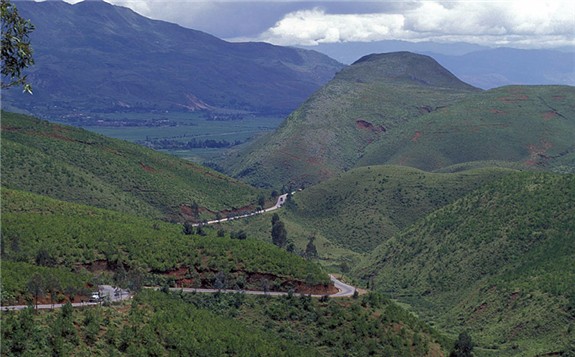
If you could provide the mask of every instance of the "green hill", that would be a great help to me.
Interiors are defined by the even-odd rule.
[[[269,244],[252,239],[240,240],[230,238],[229,231],[220,237],[214,229],[204,228],[202,234],[183,235],[183,225],[156,221],[107,210],[55,200],[47,197],[14,190],[2,189],[2,263],[15,262],[3,266],[4,297],[25,295],[25,285],[30,276],[23,276],[17,271],[22,267],[27,267],[30,274],[35,272],[29,265],[36,265],[38,272],[52,273],[43,267],[60,269],[63,276],[68,272],[90,272],[105,279],[120,279],[122,274],[128,274],[126,279],[139,280],[139,284],[158,285],[176,283],[197,286],[214,286],[217,279],[227,288],[260,288],[262,278],[268,278],[271,290],[284,290],[291,286],[297,290],[302,285],[327,285],[330,279],[317,265]]]
[[[213,217],[216,212],[231,211],[241,208],[255,208],[260,191],[207,168],[127,142],[108,138],[79,129],[50,123],[26,116],[2,112],[1,128],[2,150],[2,185],[6,187],[45,195],[66,201],[80,203],[148,217],[176,220],[197,220]]]
[[[340,271],[344,273],[380,244],[434,211],[458,199],[485,184],[516,171],[502,168],[484,168],[453,173],[430,173],[411,168],[399,166],[370,166],[353,169],[318,184],[295,193],[281,211],[277,213],[287,229],[289,239],[298,254],[306,255],[306,249],[311,236],[317,252],[318,261],[330,271]],[[271,243],[271,214],[229,222],[222,225],[233,230],[245,230],[249,236]]]
[[[572,283],[575,279],[575,176],[544,173],[514,173],[487,184],[450,204],[432,213],[387,241],[377,248],[363,264],[355,269],[354,274],[369,282],[371,286],[411,305],[423,319],[455,334],[467,329],[486,353],[531,355],[564,351],[569,342],[575,340],[575,287]]]
[[[574,170],[572,165],[575,155],[575,87],[561,86],[511,86],[494,89],[468,96],[465,100],[412,120],[404,125],[395,135],[372,145],[358,162],[357,165],[384,164],[399,164],[427,170],[435,170],[462,163],[496,160],[521,163],[525,167],[532,167],[563,171],[568,167]]]
[[[335,78],[308,99],[300,108],[293,112],[273,135],[263,138],[238,152],[230,154],[223,166],[234,176],[258,185],[276,187],[291,183],[298,185],[318,182],[345,170],[354,167],[370,144],[394,135],[395,131],[414,118],[453,103],[478,90],[459,80],[429,57],[404,52],[367,56],[339,72]]]
[[[306,189],[293,196],[294,205],[290,206],[291,219],[309,227],[329,238],[331,242],[357,252],[363,253],[372,251],[376,246],[435,210],[450,203],[486,183],[512,172],[505,169],[481,169],[449,174],[430,173],[406,167],[396,166],[371,166],[354,169]]]
[[[382,164],[409,166],[431,171],[459,165],[455,170],[496,165],[522,169],[539,168],[561,172],[572,172],[575,156],[573,142],[575,131],[575,88],[567,86],[511,86],[483,92],[463,83],[429,57],[402,52],[368,56],[339,72],[334,79],[313,95],[297,110],[290,115],[277,131],[229,154],[222,165],[233,176],[260,186],[304,185],[313,184],[355,167]]]

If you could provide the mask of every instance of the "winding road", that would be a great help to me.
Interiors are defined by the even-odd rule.
[[[286,202],[288,194],[287,193],[279,196],[277,200],[275,205],[269,208],[262,210],[257,211],[247,214],[232,217],[217,219],[219,220],[213,220],[202,223],[198,223],[191,225],[195,227],[202,225],[209,225],[229,221],[242,218],[245,218],[260,214],[276,210],[282,207],[285,202]],[[292,194],[294,193],[296,192],[292,192]]]
[[[170,290],[187,292],[204,293],[214,293],[218,292],[225,293],[242,293],[250,295],[257,295],[280,296],[288,295],[287,292],[260,291],[248,290],[207,289],[197,288],[170,288]],[[107,299],[112,302],[124,300],[131,298],[133,296],[126,290],[120,290],[108,285],[100,285],[99,290],[100,296]],[[213,224],[256,215],[276,210],[282,207],[286,201],[288,193],[279,196],[275,205],[269,208],[248,214],[239,216],[209,221],[203,224]],[[351,297],[357,289],[352,286],[342,282],[334,276],[330,274],[330,278],[334,285],[339,291],[334,294],[329,294],[326,296],[335,297]],[[12,306],[1,306],[0,311],[17,310],[21,310],[29,306],[27,305],[14,305]],[[39,309],[46,309],[61,308],[65,304],[41,304],[36,307]],[[79,307],[99,305],[101,302],[92,302],[72,303],[72,307]],[[310,295],[313,297],[321,297],[325,295]],[[200,224],[194,224],[195,227]]]
[[[285,292],[243,290],[213,289],[191,288],[170,288],[171,291],[182,291],[188,293],[240,293],[248,295],[285,296],[290,293]],[[130,299],[133,296],[126,290],[119,290],[109,285],[99,286],[100,296],[114,302]],[[356,288],[339,280],[334,276],[330,274],[330,279],[338,290],[336,294],[328,294],[327,296],[336,298],[345,297],[351,297],[355,293]],[[12,306],[1,306],[1,311],[23,310],[29,305],[14,305]],[[66,304],[39,304],[36,309],[53,309],[62,307]],[[72,307],[82,307],[99,305],[103,302],[84,302],[80,303],[72,303]],[[312,294],[311,297],[322,297],[326,295],[316,295]],[[155,287],[155,291],[161,288]],[[119,293],[115,293],[117,290]]]

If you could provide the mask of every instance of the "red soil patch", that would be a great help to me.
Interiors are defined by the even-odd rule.
[[[152,167],[145,164],[141,162],[140,161],[140,165],[144,171],[152,173],[155,173],[159,171],[157,170]]]
[[[433,108],[429,106],[421,106],[423,107],[419,107],[418,109],[420,113],[420,114],[424,114],[431,113],[433,110]]]
[[[516,301],[519,297],[520,293],[518,292],[513,292],[510,296],[510,303],[512,303]]]
[[[414,135],[411,139],[412,142],[417,142],[418,140],[422,135],[422,133],[420,131],[416,131]]]
[[[18,127],[14,127],[4,126],[4,125],[0,127],[0,129],[1,131],[12,132],[22,131],[23,129],[24,128]]]
[[[523,94],[524,95],[512,95],[501,97],[498,100],[505,103],[516,103],[522,101],[528,100],[529,98],[528,96]]]
[[[326,285],[307,285],[305,282],[277,276],[273,274],[248,272],[239,270],[233,272],[229,275],[244,276],[248,290],[261,290],[262,282],[266,279],[269,283],[270,291],[282,291],[286,292],[292,288],[295,293],[302,294],[324,295],[337,293],[338,290],[332,284]],[[189,287],[212,288],[211,283],[207,277],[212,275],[218,272],[209,270],[205,271],[197,271],[197,269],[183,266],[163,274],[173,277],[178,287]],[[197,281],[189,277],[190,270],[196,270],[197,276]],[[272,288],[279,285],[279,289]]]
[[[474,310],[474,314],[475,313],[481,314],[482,313],[487,309],[488,305],[487,303],[484,303],[482,304]]]
[[[527,146],[529,153],[529,158],[526,162],[527,165],[531,166],[543,163],[549,158],[545,155],[548,150],[553,147],[553,144],[544,141],[539,145],[531,144]]]
[[[356,120],[356,128],[370,131],[376,133],[386,132],[386,128],[382,125],[376,126],[369,122],[361,119],[357,119],[359,120]]]
[[[543,117],[544,121],[548,121],[554,118],[559,115],[557,113],[553,111],[551,111],[543,113]]]

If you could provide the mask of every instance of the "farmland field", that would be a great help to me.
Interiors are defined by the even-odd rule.
[[[208,119],[204,113],[169,112],[165,113],[136,113],[98,113],[65,121],[66,124],[71,124],[106,136],[125,140],[149,146],[176,156],[196,162],[208,161],[220,156],[226,147],[246,142],[263,133],[271,132],[280,125],[284,118],[271,116],[257,116],[241,113],[225,113]],[[201,143],[208,140],[219,143],[230,144],[225,147],[195,147],[191,148],[161,147],[156,147],[152,145],[167,141],[181,145],[185,144],[192,140]]]

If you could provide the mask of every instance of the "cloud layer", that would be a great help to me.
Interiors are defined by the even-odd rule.
[[[518,47],[550,47],[575,45],[575,1],[524,1],[425,1],[415,2],[413,7],[399,12],[348,14],[331,14],[321,7],[297,11],[287,14],[271,28],[260,35],[260,40],[282,45],[313,45],[322,43],[387,40],[452,42],[466,42],[484,45],[514,45]]]
[[[413,0],[409,1],[387,0],[355,1],[347,0],[313,1],[272,0],[262,1],[228,0],[220,1],[184,0],[173,1],[159,0],[105,0],[116,5],[126,6],[147,17],[174,22],[186,27],[204,31],[224,39],[262,41],[283,45],[314,45],[322,43],[349,42],[364,42],[386,40],[400,40],[416,42],[427,41],[447,43],[464,42],[482,45],[533,48],[544,48],[564,46],[575,46],[575,0]],[[80,0],[65,0],[74,4]]]

